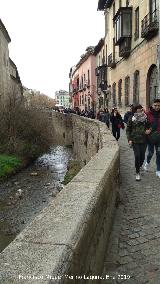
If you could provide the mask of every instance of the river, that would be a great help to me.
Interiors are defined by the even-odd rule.
[[[40,157],[31,165],[17,174],[11,177],[7,180],[0,183],[0,252],[26,227],[27,223],[31,222],[36,215],[52,200],[54,199],[59,192],[63,187],[62,182],[64,178],[65,174],[67,170],[68,161],[72,158],[72,149],[67,147],[61,146],[53,146],[48,153]]]

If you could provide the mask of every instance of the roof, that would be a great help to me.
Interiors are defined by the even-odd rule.
[[[1,19],[0,20],[0,29],[4,35],[6,39],[8,42],[8,43],[11,42],[11,39],[3,23]]]
[[[95,57],[94,52],[95,47],[93,46],[89,46],[91,47],[87,47],[86,52],[86,53],[82,55],[80,60],[79,61],[76,65],[76,68],[73,73],[74,75],[76,71],[91,55],[94,55]]]
[[[104,5],[105,7],[106,0],[99,0],[98,3],[98,8],[96,9],[100,10],[104,10]]]
[[[110,8],[113,2],[113,0],[99,0],[98,5],[97,11],[98,10],[105,10],[106,8]]]
[[[17,68],[15,64],[11,59],[10,57],[9,59],[10,64],[13,68],[17,69]]]
[[[95,57],[100,51],[104,45],[104,40],[105,39],[101,38],[96,46],[95,45],[94,52]]]

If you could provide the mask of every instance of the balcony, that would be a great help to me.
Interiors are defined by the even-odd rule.
[[[129,57],[131,50],[131,38],[126,38],[119,46],[119,57],[121,57],[125,58]]]
[[[113,19],[114,23],[115,31],[115,45],[119,45],[125,38],[131,38],[132,36],[132,7],[120,7]]]
[[[115,55],[111,53],[108,57],[108,67],[115,68],[116,67],[115,56]]]
[[[146,15],[142,21],[141,26],[141,37],[146,39],[150,39],[158,33],[159,25],[158,15],[158,11],[157,9],[152,13],[150,13]]]

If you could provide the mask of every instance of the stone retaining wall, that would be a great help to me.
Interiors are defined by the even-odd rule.
[[[87,164],[58,195],[17,237],[1,254],[0,267],[0,272],[1,276],[0,283],[6,284],[13,283],[34,283],[38,284],[45,283],[65,284],[76,283],[93,283],[93,281],[84,279],[89,275],[100,277],[103,269],[103,264],[113,219],[116,199],[116,193],[118,188],[119,166],[119,147],[106,126],[98,121],[90,120],[73,115],[68,115],[68,121],[73,130],[72,141],[74,145],[74,150],[76,154],[80,153],[81,160]],[[66,125],[61,122],[66,120],[62,115],[55,114],[58,127],[60,123],[59,133],[65,133]],[[94,283],[101,283],[98,279]],[[91,159],[88,163],[89,155]],[[82,280],[77,278],[82,276]],[[71,137],[71,133],[67,137]],[[85,136],[86,140],[82,140]]]

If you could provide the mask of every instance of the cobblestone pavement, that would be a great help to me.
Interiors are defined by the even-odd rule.
[[[120,146],[121,164],[121,177],[120,198],[120,202],[117,209],[108,251],[106,255],[106,259],[104,269],[104,275],[109,275],[109,280],[102,280],[102,284],[117,283],[140,284],[145,283],[156,284],[160,284],[160,179],[155,174],[156,169],[155,166],[155,156],[152,160],[149,172],[145,172],[142,174],[142,178],[140,182],[135,181],[135,175],[133,150],[129,148],[126,140],[125,131],[124,131],[119,142]],[[127,275],[131,276],[129,280],[124,279]]]

